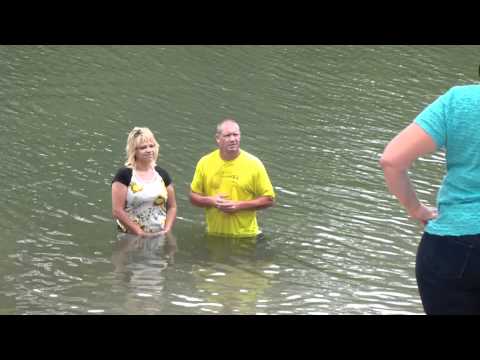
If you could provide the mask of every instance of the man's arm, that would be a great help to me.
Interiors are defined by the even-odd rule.
[[[243,210],[258,210],[266,208],[273,206],[274,202],[273,198],[269,196],[261,196],[257,198],[252,200],[234,201],[226,199],[224,195],[220,194],[213,196],[204,196],[198,193],[190,191],[190,200],[193,205],[201,207],[215,207],[221,211],[228,213],[232,213]]]
[[[274,202],[273,198],[269,196],[262,196],[251,200],[247,200],[233,201],[225,199],[220,196],[216,202],[215,207],[222,211],[226,213],[234,213],[238,211],[247,210],[258,210],[267,208],[273,206]]]
[[[191,191],[190,192],[190,196],[189,194],[190,202],[194,205],[200,207],[210,207],[215,206],[215,202],[214,197],[209,196],[205,196],[201,194]]]

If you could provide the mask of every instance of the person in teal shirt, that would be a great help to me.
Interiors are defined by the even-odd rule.
[[[417,251],[416,264],[416,277],[420,295],[424,309],[427,314],[480,314],[480,85],[454,86],[429,105],[403,130],[387,145],[380,160],[388,189],[401,203],[410,217],[426,226]],[[428,207],[419,201],[408,175],[408,171],[415,160],[422,156],[440,150],[445,150],[446,173],[437,196],[437,207]]]

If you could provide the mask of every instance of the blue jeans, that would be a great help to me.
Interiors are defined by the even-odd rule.
[[[480,235],[450,236],[440,236],[424,232],[417,252],[416,263],[416,277],[420,295],[424,309],[427,314],[480,314]]]

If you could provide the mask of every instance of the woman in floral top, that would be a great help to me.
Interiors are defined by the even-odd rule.
[[[118,170],[112,182],[112,212],[120,231],[140,236],[153,236],[170,233],[176,218],[177,209],[173,184],[168,172],[155,165],[159,152],[159,146],[153,134],[147,127],[135,127],[128,136],[126,149],[127,159],[125,166]]]

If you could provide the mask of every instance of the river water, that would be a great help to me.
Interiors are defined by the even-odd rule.
[[[479,46],[0,46],[0,135],[2,150],[0,169],[2,204],[0,220],[0,314],[423,314],[414,276],[415,255],[422,229],[408,218],[386,189],[377,160],[387,142],[416,116],[426,105],[451,86],[478,82]],[[203,211],[188,204],[188,189],[198,158],[215,148],[214,135],[216,123],[229,116],[238,120],[242,131],[242,148],[258,156],[266,165],[277,195],[276,206],[258,213],[265,240],[259,243],[205,237]],[[172,238],[157,242],[145,242],[141,248],[127,238],[119,242],[111,216],[111,178],[124,161],[125,136],[135,126],[150,126],[161,146],[159,165],[168,170],[175,184],[179,212]],[[433,205],[444,169],[443,153],[417,160],[411,175],[422,199]]]

